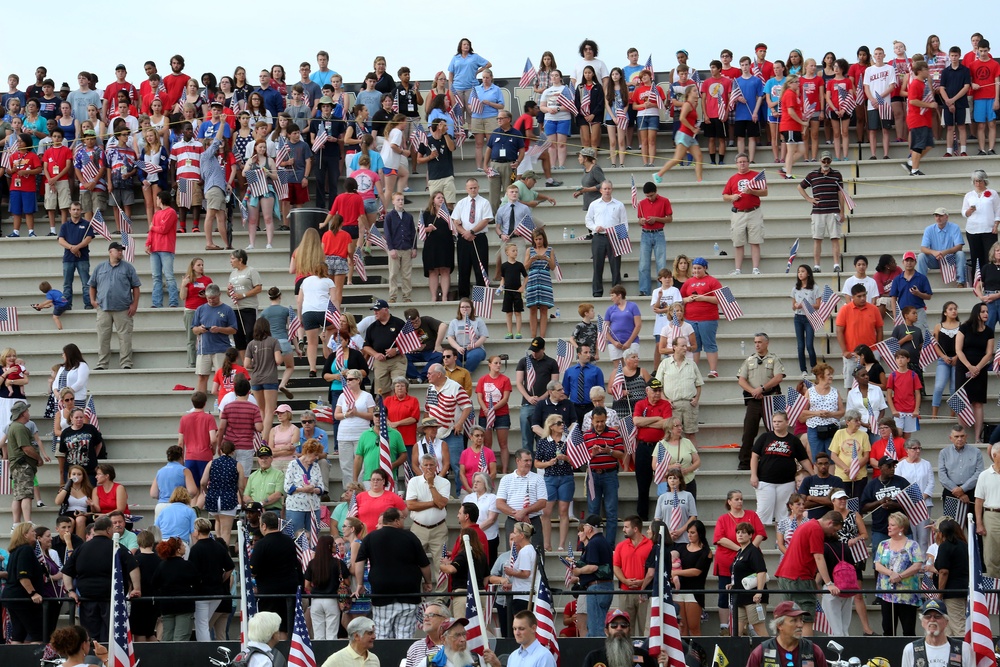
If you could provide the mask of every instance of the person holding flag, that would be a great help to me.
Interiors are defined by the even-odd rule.
[[[934,223],[925,228],[920,246],[920,253],[917,259],[917,272],[926,276],[931,268],[940,268],[942,279],[945,284],[957,282],[959,288],[964,288],[966,281],[966,255],[963,250],[964,244],[960,227],[956,223],[950,222],[947,209],[940,207],[933,212]]]
[[[867,99],[866,116],[871,155],[870,160],[876,159],[877,133],[880,129],[882,136],[883,159],[889,159],[889,129],[894,127],[889,97],[896,94],[897,81],[894,67],[885,62],[885,53],[883,47],[876,47],[873,52],[874,63],[864,70],[863,77],[859,83],[863,85],[864,94]]]
[[[603,280],[604,262],[606,257],[611,264],[612,284],[621,285],[621,259],[613,250],[608,234],[620,225],[624,225],[627,230],[628,216],[623,203],[613,197],[613,184],[609,179],[600,183],[601,197],[592,202],[586,213],[586,225],[589,231],[593,235],[591,240],[594,264],[592,284],[592,294],[594,298],[602,298],[604,293]]]
[[[712,60],[709,65],[711,75],[702,82],[700,88],[701,116],[704,120],[702,128],[705,136],[708,140],[708,151],[711,163],[722,165],[726,154],[727,134],[727,122],[731,109],[730,100],[735,85],[732,79],[722,74],[722,63],[718,60]]]
[[[573,95],[563,83],[563,77],[561,71],[553,68],[549,73],[548,86],[541,95],[538,101],[539,108],[544,114],[544,133],[551,142],[549,152],[553,169],[560,170],[565,169],[567,154],[567,148],[566,141],[571,132],[573,113],[577,110],[569,108],[573,104]]]
[[[760,263],[761,245],[764,240],[764,219],[761,209],[761,197],[768,196],[768,189],[764,173],[750,170],[750,155],[741,152],[736,156],[737,173],[730,177],[723,190],[723,200],[731,204],[731,236],[735,251],[735,266],[731,275],[741,275],[746,244],[750,245],[754,275],[760,275]]]

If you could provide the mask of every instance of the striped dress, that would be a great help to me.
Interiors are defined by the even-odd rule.
[[[527,307],[544,307],[551,308],[555,307],[551,275],[548,263],[539,261],[532,263],[528,271],[525,294],[526,298],[525,302]],[[534,257],[538,255],[535,248],[529,248],[529,257]],[[546,248],[545,257],[551,257],[551,248]]]

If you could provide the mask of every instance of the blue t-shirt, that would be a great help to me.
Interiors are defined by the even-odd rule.
[[[456,54],[451,60],[448,67],[448,72],[454,74],[454,84],[453,86],[456,91],[465,91],[477,86],[477,73],[480,67],[487,65],[488,61],[478,54],[472,53],[466,57]]]
[[[218,130],[219,126],[221,126],[223,130],[223,137],[227,139],[231,137],[231,130],[228,124],[223,120],[216,124],[211,122],[210,119],[202,122],[197,132],[197,138],[214,138]]]
[[[444,119],[447,125],[447,133],[454,138],[455,134],[455,122],[453,117],[439,109],[433,109],[427,117],[428,127],[437,119]]]
[[[323,72],[318,70],[310,73],[310,80],[317,84],[321,87],[330,83],[333,76],[337,75],[337,72],[330,70]]]
[[[369,150],[369,156],[371,163],[369,169],[377,174],[381,174],[384,168],[384,163],[379,152],[373,150]],[[348,174],[349,174],[358,169],[358,163],[361,153],[356,151],[350,158],[348,162]]]
[[[488,90],[481,85],[475,86],[475,92],[480,100],[487,101],[496,104],[503,104],[504,100],[501,88],[493,83]],[[499,109],[485,104],[484,103],[482,113],[472,113],[472,118],[495,118],[499,113]]]
[[[46,295],[46,299],[53,302],[54,306],[59,307],[65,306],[67,303],[67,301],[60,290],[51,289],[45,293]]]
[[[199,307],[195,312],[192,324],[192,328],[203,326],[207,328],[215,327],[237,327],[237,318],[232,308],[222,302],[217,306],[212,306],[206,303]],[[231,346],[229,334],[204,332],[198,338],[197,353],[201,355],[207,355],[223,353]]]
[[[322,445],[324,453],[329,453],[329,448],[328,435],[325,430],[318,428],[318,423],[316,428],[314,430],[313,438],[317,440]],[[304,430],[300,429],[300,441],[296,448],[296,453],[301,453],[303,445],[307,439],[304,433]]]
[[[633,81],[633,77],[637,77],[638,74],[645,69],[642,65],[631,66],[630,64],[621,69],[623,69],[624,78],[628,84],[629,91],[633,91],[639,82],[639,80]]]
[[[735,105],[735,121],[751,121],[753,111],[757,101],[763,94],[763,84],[759,78],[755,76],[747,78],[740,77],[734,80],[734,85],[739,87],[743,96],[744,100],[739,102]]]
[[[787,77],[778,78],[773,77],[764,84],[764,89],[770,101],[778,104],[776,112],[772,113],[769,112],[772,117],[777,117],[780,113],[780,105],[781,91]]]
[[[95,237],[95,232],[86,219],[81,218],[80,222],[76,223],[69,219],[61,225],[59,232],[59,238],[65,239],[70,245],[76,245],[82,242],[86,236],[93,238]],[[72,254],[69,249],[64,249],[63,262],[89,261],[89,245],[80,249],[80,256],[78,257]]]
[[[641,316],[641,312],[635,303],[628,301],[624,310],[619,309],[615,304],[611,306],[606,310],[605,320],[610,326],[611,337],[609,337],[609,342],[616,341],[624,344],[630,337],[635,327],[634,317]],[[638,335],[633,342],[638,343],[640,339]]]
[[[911,305],[919,310],[926,307],[925,301],[909,292],[911,287],[915,287],[919,291],[931,295],[932,290],[928,280],[925,275],[915,271],[913,276],[909,281],[905,277],[905,272],[898,275],[892,281],[889,292],[889,297],[896,297],[898,306],[901,309]]]

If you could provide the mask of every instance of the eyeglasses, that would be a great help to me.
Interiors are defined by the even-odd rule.
[[[448,616],[440,614],[434,613],[425,613],[423,618],[449,618]]]
[[[786,665],[789,667],[793,667],[794,666],[793,657],[792,653],[786,651],[785,654],[785,658],[787,661]]]

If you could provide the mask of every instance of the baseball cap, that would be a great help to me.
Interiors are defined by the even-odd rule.
[[[904,261],[909,259],[915,261],[916,259],[915,253],[912,251],[907,251],[903,256]]]
[[[650,389],[659,390],[663,390],[663,385],[660,379],[652,378],[648,381],[647,385]]]
[[[256,454],[257,458],[268,457],[272,457],[273,455],[272,451],[269,446],[263,445],[258,449]]]
[[[596,528],[601,528],[602,523],[600,516],[595,514],[591,514],[584,519],[584,524],[590,525]]]
[[[832,156],[830,152],[828,151],[822,151],[820,155],[820,159],[821,161],[826,160],[831,160],[832,162]]]
[[[96,136],[96,132],[92,129],[88,129],[83,131],[83,136]]]
[[[210,107],[215,108],[215,107],[222,108],[224,107],[223,103],[217,100],[215,100],[211,102]]]
[[[596,157],[596,150],[590,147],[585,147],[578,152],[577,154],[585,157],[594,158]]]
[[[469,622],[469,619],[464,617],[459,617],[457,618],[450,618],[442,623],[440,630],[442,634],[457,624],[457,625],[468,626]]]
[[[377,299],[373,304],[370,310],[374,311],[382,309],[389,309],[389,303],[383,299]]]
[[[416,308],[407,308],[404,312],[404,316],[406,320],[412,320],[416,319],[420,317],[419,312]]]
[[[115,70],[126,70],[126,66],[125,65],[120,63],[116,66]]]
[[[948,616],[946,608],[942,603],[942,602],[936,599],[927,600],[920,609],[920,613],[923,615],[932,612],[936,612],[944,616]]]
[[[781,617],[798,617],[807,613],[795,603],[791,601],[783,601],[776,606],[772,615],[776,618]]]
[[[245,505],[245,511],[256,511],[260,512],[263,511],[263,505],[259,502],[252,502]]]
[[[831,495],[831,501],[839,498],[845,498],[849,495],[842,489],[838,489]]]
[[[531,179],[537,180],[537,174],[532,170],[528,170],[521,175],[522,180],[526,180]]]
[[[622,617],[628,622],[630,622],[630,617],[628,613],[618,608],[613,608],[607,612],[605,619],[605,626],[609,625],[611,621],[618,617]]]
[[[948,215],[948,212],[946,208],[942,207],[938,207],[938,208],[934,210],[933,214],[936,215],[941,216]]]
[[[119,242],[115,241],[116,242],[111,242],[108,247],[109,250],[114,249],[120,250],[124,250],[124,248]]]
[[[288,412],[292,412],[292,408],[287,404],[281,404],[276,408],[275,412],[276,414],[281,413]]]
[[[529,350],[532,351],[542,350],[545,349],[545,342],[544,338],[540,337],[534,337],[529,346]]]
[[[884,456],[879,459],[878,464],[880,466],[887,464],[890,464],[894,466],[897,465],[897,461],[889,456]]]

